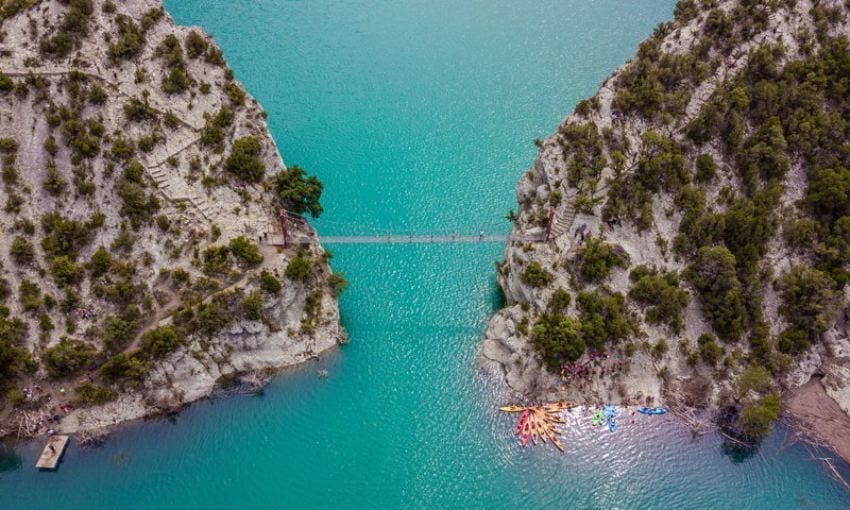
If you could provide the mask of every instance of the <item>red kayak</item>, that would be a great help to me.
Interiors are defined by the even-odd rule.
[[[526,420],[523,426],[522,431],[521,442],[523,446],[526,446],[530,437],[530,429],[531,425],[529,420]]]
[[[515,428],[514,434],[518,436],[522,433],[524,426],[528,419],[529,414],[529,410],[525,410],[521,416]]]

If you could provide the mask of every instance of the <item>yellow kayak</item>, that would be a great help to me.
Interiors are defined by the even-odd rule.
[[[555,411],[566,410],[577,406],[576,402],[568,401],[557,401],[559,402],[550,403],[545,405],[544,408],[547,411]]]
[[[528,407],[520,406],[503,406],[499,408],[499,410],[505,412],[521,412],[525,411]]]

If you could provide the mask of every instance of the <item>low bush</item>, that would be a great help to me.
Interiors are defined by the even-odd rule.
[[[291,280],[306,282],[312,275],[313,271],[313,262],[308,258],[299,254],[292,258],[288,263],[284,273],[285,277]]]
[[[524,269],[520,275],[521,282],[531,287],[537,288],[544,287],[555,278],[536,261],[531,261]]]
[[[76,402],[82,405],[100,405],[108,402],[113,401],[117,398],[117,394],[112,389],[102,386],[98,386],[88,382],[84,382],[76,387],[75,391],[77,395]]]
[[[63,338],[59,343],[44,350],[42,357],[48,371],[48,375],[52,378],[58,378],[68,376],[76,373],[90,365],[94,358],[97,350],[94,346],[85,342],[73,339]]]
[[[224,166],[225,170],[246,182],[253,183],[261,182],[266,169],[264,162],[260,159],[261,147],[259,141],[255,136],[247,136],[235,140],[231,148],[231,153],[226,160]]]

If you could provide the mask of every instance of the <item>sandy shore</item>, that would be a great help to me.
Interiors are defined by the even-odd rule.
[[[845,461],[850,462],[850,418],[826,392],[820,381],[820,377],[813,377],[809,382],[795,390],[786,401],[785,406],[786,412],[799,422],[805,432],[817,439],[830,445]]]

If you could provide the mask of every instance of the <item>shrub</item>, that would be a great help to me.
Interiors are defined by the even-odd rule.
[[[58,213],[45,213],[41,219],[41,226],[46,235],[42,240],[42,247],[49,257],[67,255],[73,260],[77,255],[79,250],[90,242],[93,236],[92,230],[93,226],[78,220],[70,220],[63,217]]]
[[[699,250],[695,259],[687,271],[687,276],[701,296],[703,312],[721,339],[728,340],[736,340],[743,333],[746,316],[746,311],[743,304],[741,286],[737,278],[735,270],[735,256],[724,247],[704,247]]]
[[[33,312],[39,309],[44,303],[42,296],[40,287],[35,283],[27,279],[23,279],[19,285],[19,301],[23,309],[29,312]]]
[[[312,275],[313,271],[313,266],[310,259],[299,254],[292,258],[288,263],[284,273],[285,277],[291,280],[306,282]]]
[[[263,300],[260,291],[254,291],[243,298],[240,304],[240,308],[242,312],[242,315],[245,319],[253,321],[258,321],[262,319],[262,310]]]
[[[150,370],[150,364],[141,352],[137,351],[130,354],[119,354],[114,357],[102,365],[100,369],[100,374],[110,381],[115,381],[126,380],[131,382],[138,383],[142,381]]]
[[[778,285],[782,300],[780,311],[788,322],[806,331],[812,340],[832,325],[840,302],[839,294],[835,290],[835,282],[825,273],[816,269],[798,265],[791,268],[779,278]]]
[[[665,339],[660,339],[652,348],[651,352],[653,357],[657,360],[662,359],[664,355],[669,351],[669,347]]]
[[[260,276],[260,289],[265,292],[272,294],[276,294],[280,292],[282,288],[280,281],[272,274],[267,271],[263,270]]]
[[[40,48],[42,53],[53,58],[65,58],[78,48],[83,40],[89,33],[89,19],[93,11],[93,0],[69,0],[68,7],[59,23],[57,28],[52,36],[41,39]]]
[[[229,257],[230,251],[228,247],[224,246],[209,246],[203,253],[203,271],[208,274],[221,274],[227,271],[230,266],[230,261]]]
[[[285,170],[278,172],[275,177],[275,191],[281,205],[289,211],[299,214],[310,213],[313,218],[318,218],[323,211],[320,201],[323,190],[323,184],[314,176],[307,176],[305,170],[295,165]]]
[[[582,279],[593,282],[601,281],[607,278],[615,267],[628,267],[628,255],[620,248],[605,242],[602,238],[595,237],[586,241],[577,251],[577,260],[579,264],[579,273]]]
[[[93,254],[91,259],[89,262],[88,267],[91,272],[92,278],[97,278],[107,273],[112,265],[112,255],[101,245]]]
[[[131,98],[123,107],[124,112],[127,119],[134,122],[153,121],[157,119],[158,115],[155,109],[148,104],[147,100],[143,101],[137,98]]]
[[[581,332],[581,324],[575,319],[571,317],[554,313],[544,313],[536,321],[532,329],[531,336],[532,342],[535,348],[541,355],[548,369],[553,372],[557,372],[560,368],[561,363],[566,360],[573,361],[578,360],[587,348]]]
[[[62,177],[55,164],[51,161],[47,166],[46,178],[43,182],[44,189],[51,195],[55,197],[61,195],[67,188],[68,183]]]
[[[746,439],[752,441],[757,441],[765,438],[770,432],[772,425],[780,418],[780,400],[779,396],[775,394],[764,396],[758,403],[746,407],[739,413],[739,426],[742,436]]]
[[[206,39],[196,30],[190,31],[185,40],[186,53],[190,58],[195,59],[203,55],[207,50],[209,45]]]
[[[255,265],[263,261],[263,256],[260,254],[259,247],[244,236],[240,236],[230,240],[228,246],[230,251],[237,259],[246,264]]]
[[[21,370],[33,363],[27,351],[21,345],[27,337],[27,324],[19,319],[11,317],[8,308],[0,305],[0,386],[15,378]]]
[[[253,136],[247,136],[235,140],[232,145],[231,152],[224,165],[225,170],[245,181],[251,183],[255,183],[261,181],[266,169],[265,165],[259,157],[261,150],[259,140]]]
[[[587,345],[595,350],[603,350],[608,342],[618,341],[628,338],[634,329],[625,307],[625,299],[621,293],[610,293],[603,291],[580,292],[577,297],[577,306],[583,339]]]
[[[342,293],[348,286],[348,282],[345,277],[344,273],[338,272],[334,272],[329,276],[328,281],[328,285],[334,297],[339,298]]]
[[[807,351],[811,345],[808,334],[803,328],[792,326],[783,330],[780,334],[777,340],[777,348],[782,353],[795,355]]]
[[[111,389],[103,386],[98,386],[88,382],[84,382],[75,388],[77,395],[76,402],[82,405],[100,405],[115,400],[117,397],[116,393]]]
[[[185,342],[183,339],[172,326],[163,326],[146,332],[141,339],[141,351],[153,359],[160,358],[172,352]]]
[[[698,339],[699,351],[699,355],[703,362],[712,367],[714,367],[719,359],[723,356],[724,352],[723,348],[716,343],[714,335],[708,334],[702,334]]]
[[[551,313],[562,314],[566,312],[571,302],[571,295],[563,288],[560,287],[554,291],[547,302],[547,311]]]
[[[136,326],[133,322],[129,322],[115,316],[110,316],[105,321],[102,327],[100,336],[106,349],[112,352],[119,352],[125,349],[130,343],[134,337],[136,332]]]
[[[145,44],[145,32],[135,23],[133,19],[123,14],[118,14],[115,19],[118,29],[118,36],[116,41],[110,44],[107,53],[114,62],[122,59],[129,60],[134,58],[139,55]]]
[[[627,295],[646,308],[646,319],[649,323],[656,324],[662,323],[667,325],[674,333],[680,333],[684,325],[682,314],[689,301],[689,293],[680,287],[679,275],[675,272],[661,271],[654,267],[640,266],[631,271],[629,277],[632,282],[632,287]]]
[[[10,255],[14,262],[19,265],[31,265],[35,260],[35,251],[31,242],[25,238],[19,236],[14,239],[10,247]]]
[[[710,154],[700,154],[696,160],[696,179],[700,182],[707,182],[713,179],[717,173],[717,166],[713,158]]]
[[[191,83],[191,79],[185,70],[180,68],[174,68],[169,71],[169,74],[163,77],[161,84],[162,90],[168,94],[180,94],[188,90]]]
[[[737,392],[740,397],[745,397],[751,391],[761,394],[765,393],[770,390],[772,384],[770,374],[764,367],[755,364],[751,364],[740,374],[737,380]]]
[[[246,97],[246,93],[238,84],[231,82],[224,85],[224,90],[230,101],[232,105],[236,106],[240,106],[244,104]]]
[[[51,378],[57,378],[71,375],[78,372],[89,365],[92,361],[97,351],[95,347],[90,344],[78,340],[63,338],[59,343],[52,347],[45,349],[42,356],[46,366],[48,374]]]
[[[526,285],[537,288],[544,287],[553,280],[553,276],[547,271],[537,262],[537,261],[533,261],[528,264],[520,275],[520,280]]]
[[[80,266],[76,264],[66,255],[55,256],[51,261],[51,265],[50,269],[52,277],[60,287],[66,285],[76,285],[80,283],[84,277],[84,269]]]

